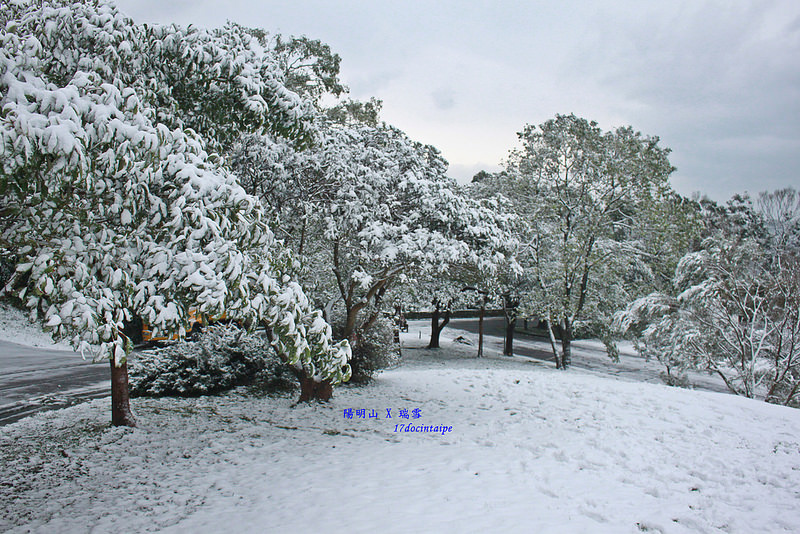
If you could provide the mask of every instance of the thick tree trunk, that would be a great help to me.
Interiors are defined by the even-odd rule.
[[[313,400],[322,401],[328,401],[332,397],[333,389],[332,384],[327,380],[319,382],[314,381],[313,379],[300,373],[299,379],[301,387],[301,393],[298,402],[308,402]]]
[[[504,349],[504,355],[509,356],[513,356],[513,344],[514,334],[517,318],[517,309],[520,302],[519,298],[513,296],[509,293],[503,294],[504,316],[506,321],[506,325]]]
[[[562,369],[564,370],[568,369],[571,365],[571,339],[568,337],[562,337]]]
[[[115,366],[113,355],[110,361],[111,371],[112,422],[113,426],[121,426],[136,427],[136,422],[130,408],[129,397],[127,362],[122,363],[120,366]]]
[[[431,322],[431,337],[427,349],[440,348],[440,334],[443,329],[449,322],[451,313],[449,309],[445,311],[441,323],[439,322],[441,315],[440,308],[436,306],[433,312]]]
[[[355,306],[346,310],[347,315],[346,320],[345,329],[343,334],[345,339],[353,343],[355,342],[357,321],[358,317],[361,307]]]
[[[506,316],[506,331],[504,349],[504,355],[509,356],[513,356],[513,344],[514,332],[517,319],[515,316],[513,317]]]

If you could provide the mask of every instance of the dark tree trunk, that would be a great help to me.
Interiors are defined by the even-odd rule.
[[[483,349],[484,327],[485,301],[485,297],[481,302],[480,312],[479,317],[479,342],[478,353],[477,357],[480,358],[483,356]]]
[[[130,408],[129,397],[127,362],[122,363],[119,367],[115,366],[113,354],[110,361],[111,371],[112,422],[113,426],[121,426],[136,427],[136,422]]]
[[[449,322],[451,314],[450,309],[446,310],[442,317],[440,306],[437,301],[434,301],[434,310],[432,314],[431,325],[431,337],[427,349],[440,348],[440,334],[443,329]],[[440,324],[439,320],[441,316],[442,320]]]
[[[297,402],[308,402],[313,400],[322,401],[328,401],[332,397],[333,389],[331,382],[328,380],[317,382],[311,378],[306,376],[301,372],[298,377],[300,382],[301,390],[300,396]]]
[[[571,340],[568,336],[562,339],[562,369],[567,370],[571,365]]]
[[[509,356],[513,356],[513,344],[514,334],[517,318],[517,310],[520,303],[520,299],[511,295],[510,293],[503,294],[504,314],[506,322],[506,327],[504,349],[504,355]]]
[[[565,370],[569,368],[571,364],[571,342],[573,338],[573,330],[571,321],[568,318],[564,320],[563,327],[560,329],[562,349],[562,356],[561,367]]]
[[[360,306],[355,306],[346,310],[347,315],[344,333],[344,338],[351,342],[351,344],[354,343],[356,335],[356,328],[358,316],[361,308]]]
[[[513,356],[513,346],[514,332],[517,320],[516,316],[506,316],[506,331],[504,349],[504,355],[509,356]]]

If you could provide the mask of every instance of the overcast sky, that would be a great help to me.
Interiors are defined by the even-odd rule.
[[[559,113],[572,113],[597,122],[604,131],[628,124],[645,134],[660,136],[662,146],[672,148],[671,163],[678,168],[671,183],[683,195],[699,191],[721,201],[745,189],[751,193],[788,186],[800,187],[800,1],[772,1],[536,1],[308,1],[230,0],[223,2],[200,0],[118,0],[119,8],[139,22],[172,22],[218,28],[228,20],[286,35],[303,35],[326,42],[342,57],[342,78],[356,99],[375,97],[384,100],[382,119],[405,130],[413,139],[437,146],[450,163],[450,174],[464,183],[480,169],[497,170],[525,124],[539,124]]]

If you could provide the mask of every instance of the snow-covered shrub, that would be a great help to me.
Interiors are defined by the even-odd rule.
[[[690,388],[691,384],[685,371],[674,372],[674,371],[667,370],[659,373],[659,376],[666,385],[675,387],[686,388]]]
[[[13,257],[7,256],[0,256],[0,289],[4,287],[8,282],[11,278],[15,271],[16,262]]]
[[[352,370],[351,383],[364,383],[369,382],[376,372],[397,366],[400,362],[401,356],[398,345],[394,338],[394,324],[389,318],[380,317],[373,324],[370,329],[358,336],[352,347],[352,357],[349,363]]]
[[[260,333],[249,333],[235,326],[213,325],[204,330],[195,342],[180,341],[152,351],[145,352],[130,360],[131,394],[135,396],[193,396],[221,392],[240,385],[252,385],[267,391],[292,389],[296,381],[291,368],[279,359],[266,337]]]

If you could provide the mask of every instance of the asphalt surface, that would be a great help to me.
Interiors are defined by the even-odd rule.
[[[523,356],[543,361],[552,362],[555,366],[555,359],[549,346],[549,341],[545,338],[540,337],[518,331],[514,333],[514,342],[512,346],[514,355]],[[505,319],[501,317],[486,317],[484,320],[484,335],[493,339],[486,339],[485,342],[496,344],[499,337],[501,344],[500,349],[502,353],[505,336]],[[475,318],[457,318],[451,320],[446,328],[450,328],[458,330],[463,330],[477,334],[479,329],[479,319]],[[535,347],[525,342],[527,340],[537,340],[548,344],[548,348]]]
[[[110,395],[110,374],[108,362],[94,363],[83,360],[79,354],[69,351],[30,347],[8,342],[0,341],[0,425],[11,423],[36,412],[65,407],[88,399],[102,397]]]

